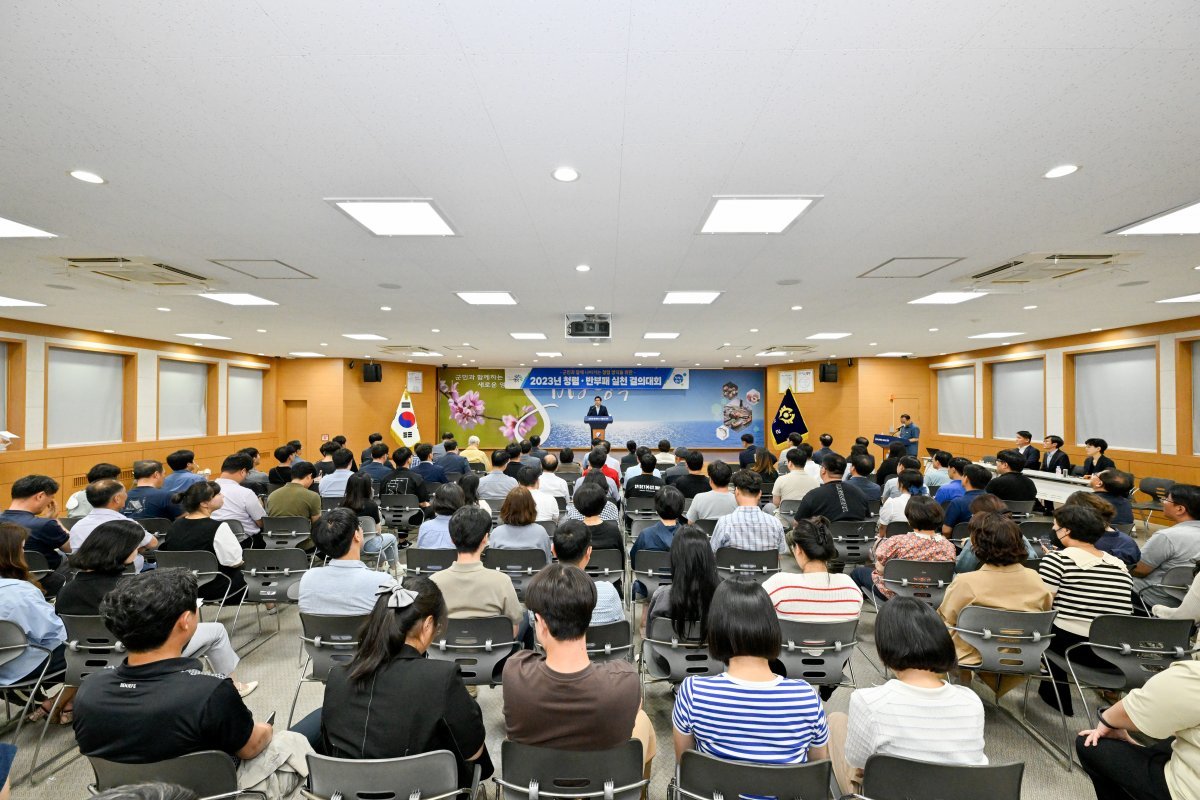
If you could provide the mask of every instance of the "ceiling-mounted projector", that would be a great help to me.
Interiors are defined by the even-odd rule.
[[[611,339],[611,314],[605,313],[579,313],[575,314],[567,313],[565,317],[565,338],[570,339]]]

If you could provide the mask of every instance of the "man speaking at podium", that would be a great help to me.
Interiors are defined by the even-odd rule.
[[[609,413],[600,396],[596,396],[592,407],[588,409],[584,419],[590,424],[592,438],[604,438],[605,430],[609,422],[599,422],[591,421],[590,418],[595,417],[608,417]]]

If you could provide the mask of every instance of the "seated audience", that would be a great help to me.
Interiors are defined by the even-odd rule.
[[[914,496],[929,496],[924,486],[924,477],[918,469],[906,469],[897,476],[897,494],[887,499],[881,506],[878,525],[881,535],[890,523],[905,520],[905,510],[910,499]]]
[[[477,507],[491,514],[491,509],[489,505],[478,497],[478,487],[481,479],[479,475],[473,472],[464,475],[463,479],[459,481],[459,486],[462,490],[464,494],[464,505],[467,506]]]
[[[290,465],[294,466],[299,463],[313,463],[306,460],[302,453],[302,443],[298,440],[292,440],[286,443],[292,450]]]
[[[935,453],[925,472],[925,485],[931,492],[935,492],[942,486],[950,481],[948,470],[952,456],[949,452],[942,450]]]
[[[548,455],[547,451],[541,448],[542,439],[541,436],[535,434],[530,436],[528,441],[531,446],[530,455],[540,463],[541,459]]]
[[[664,439],[658,443],[658,449],[654,456],[661,467],[666,468],[674,466],[676,462],[676,457],[671,450],[671,445],[668,440]]]
[[[992,478],[990,471],[986,468],[977,464],[971,464],[965,467],[961,477],[962,487],[962,494],[953,498],[945,508],[945,517],[943,527],[943,534],[949,537],[957,523],[969,521],[971,515],[971,503],[977,497],[983,494]]]
[[[893,498],[900,496],[902,492],[899,486],[899,477],[907,471],[920,473],[921,463],[919,459],[913,456],[904,456],[898,461],[896,474],[889,478],[881,489],[880,498],[881,502],[885,502]],[[918,494],[927,494],[922,481],[921,489]]]
[[[465,504],[463,489],[457,484],[449,483],[438,488],[434,495],[432,506],[434,517],[423,522],[418,531],[416,547],[426,549],[455,549],[449,530],[449,523],[452,515]]]
[[[649,451],[648,448],[640,448],[635,440],[628,440],[626,443],[627,454],[621,457],[619,464],[619,469],[623,476],[626,470],[638,464],[639,451],[643,449]]]
[[[466,505],[452,515],[450,523],[450,535],[457,551],[457,561],[448,568],[437,572],[431,577],[443,593],[450,618],[483,618],[504,616],[512,621],[515,635],[522,618],[522,611],[512,582],[508,576],[499,571],[485,568],[482,562],[483,551],[488,548],[491,518],[489,513],[475,506]]]
[[[339,434],[331,438],[331,442],[336,444],[343,449],[347,449],[347,437]],[[358,466],[352,454],[351,455],[351,464],[350,468],[352,472],[358,472]]]
[[[381,494],[390,494],[411,495],[415,497],[419,506],[423,509],[428,506],[430,492],[423,478],[417,472],[410,468],[411,461],[413,456],[412,451],[406,447],[397,447],[391,455],[396,468],[381,481]],[[417,512],[410,519],[412,524],[419,524],[424,518],[423,513]]]
[[[641,708],[641,691],[636,667],[622,658],[593,663],[587,655],[585,635],[597,600],[596,584],[577,567],[552,563],[529,580],[525,603],[534,616],[536,635],[546,654],[524,649],[508,658],[503,669],[504,730],[508,739],[523,744],[567,750],[604,750],[614,748],[635,737],[642,742],[646,775],[655,752],[655,739],[651,723]]]
[[[670,553],[671,583],[660,586],[656,589],[647,606],[645,624],[648,631],[651,622],[659,616],[672,619],[674,632],[680,639],[697,638],[704,640],[707,634],[709,609],[713,593],[720,580],[717,572],[715,557],[704,532],[691,526],[683,526],[673,538]]]
[[[780,453],[777,462],[777,471],[782,475],[790,471],[787,455],[793,449],[799,446],[803,441],[803,435],[798,433],[793,432],[787,437],[788,445]]]
[[[540,455],[533,455],[533,443],[527,439],[520,442],[520,448],[521,454],[519,460],[522,467],[536,467],[540,468]]]
[[[242,548],[230,526],[224,521],[213,518],[213,514],[222,507],[224,500],[221,487],[217,482],[194,482],[188,489],[172,498],[182,509],[183,515],[174,521],[159,549],[163,551],[201,551],[215,554],[222,578],[214,578],[198,587],[199,597],[206,601],[225,601],[237,604],[245,593],[246,583],[240,568],[244,560]]]
[[[684,496],[676,486],[666,487],[655,496],[655,512],[659,518],[658,522],[641,530],[630,550],[631,560],[639,550],[669,551],[673,538],[680,528],[680,520],[684,503]]]
[[[606,498],[602,489],[594,482],[585,482],[575,492],[573,499],[574,507],[582,517],[582,521],[588,528],[592,546],[597,549],[616,549],[622,553],[622,563],[624,563],[624,538],[615,519],[604,519],[602,512],[606,507]]]
[[[273,451],[273,456],[278,463],[268,471],[268,486],[284,486],[292,480],[291,467],[291,462],[294,451],[290,446],[285,444],[278,447]]]
[[[464,476],[471,471],[470,462],[459,452],[458,443],[452,435],[442,443],[445,449],[444,454],[437,458],[436,462],[447,474],[447,478],[451,478],[450,473],[458,473]]]
[[[888,479],[892,477],[898,473],[899,462],[907,453],[907,449],[903,442],[893,442],[888,446],[887,457],[880,463],[876,472],[876,481],[881,487],[885,485]]]
[[[10,488],[12,500],[9,508],[0,514],[0,522],[14,523],[26,529],[27,533],[24,549],[38,552],[44,556],[52,572],[42,577],[40,582],[48,595],[54,596],[67,578],[67,563],[60,552],[70,553],[72,549],[68,532],[57,519],[58,511],[56,496],[59,489],[58,483],[48,476],[38,475],[28,475],[17,479]]]
[[[172,493],[162,488],[164,480],[162,462],[150,460],[134,461],[133,470],[135,486],[127,492],[126,504],[122,510],[123,515],[131,519],[148,519],[155,518],[173,520],[182,512],[172,501]]]
[[[559,458],[552,454],[548,454],[541,459],[543,471],[539,479],[539,489],[556,498],[568,498],[569,494],[567,482],[557,474],[559,469]]]
[[[347,508],[354,512],[357,517],[371,519],[375,525],[376,534],[365,539],[362,550],[365,555],[376,555],[382,552],[383,558],[387,560],[394,571],[398,568],[398,555],[397,536],[379,531],[382,522],[382,518],[378,503],[374,498],[374,485],[370,476],[360,471],[352,474],[346,485],[345,494],[341,507]]]
[[[834,438],[828,433],[823,433],[818,438],[821,447],[812,454],[819,464],[825,457],[834,453],[831,447]]]
[[[332,454],[343,448],[335,441],[331,440],[321,444],[319,451],[321,457],[317,461],[312,462],[317,471],[317,477],[318,483],[337,469],[332,459]]]
[[[576,493],[583,483],[590,476],[600,476],[604,477],[609,499],[616,503],[620,501],[620,490],[617,482],[619,476],[615,479],[606,473],[605,462],[606,458],[605,451],[600,447],[596,447],[588,454],[588,468],[575,483]]]
[[[863,592],[873,591],[877,600],[889,600],[896,594],[883,580],[885,565],[891,558],[911,561],[954,562],[956,551],[953,544],[939,533],[943,516],[942,508],[932,499],[927,496],[912,496],[904,507],[906,521],[912,529],[909,533],[891,536],[878,541],[874,555],[875,564],[873,569],[867,566],[856,567],[850,575]],[[913,472],[909,481],[922,479],[920,472]]]
[[[1143,686],[1135,689],[1111,706],[1100,710],[1096,727],[1081,732],[1076,741],[1075,752],[1084,771],[1091,780],[1098,800],[1123,800],[1128,797],[1143,800],[1178,800],[1195,797],[1200,790],[1200,757],[1194,744],[1200,737],[1200,726],[1192,700],[1200,688],[1200,663],[1191,659],[1173,662],[1168,669],[1151,676]],[[1157,741],[1147,747],[1131,737],[1133,732]]]
[[[312,537],[319,553],[331,558],[325,566],[309,569],[301,578],[299,585],[299,609],[302,613],[341,616],[369,615],[374,606],[377,594],[381,589],[395,587],[396,582],[392,575],[372,569],[361,560],[364,535],[354,512],[346,508],[337,508],[328,512],[314,525]]]
[[[708,464],[707,471],[711,489],[695,495],[686,513],[689,524],[701,519],[717,519],[731,512],[737,507],[737,503],[729,487],[733,472],[730,466],[723,461],[717,460]]]
[[[778,509],[784,501],[800,501],[810,492],[820,487],[820,481],[813,478],[805,472],[806,454],[801,448],[791,448],[786,457],[789,464],[789,470],[785,473],[779,474],[772,487],[772,502]],[[790,525],[790,520],[780,520]]]
[[[1006,501],[1037,501],[1037,487],[1030,478],[1022,474],[1025,464],[1025,457],[1015,449],[1001,450],[996,457],[997,474],[988,482],[986,491]]]
[[[471,464],[477,464],[486,469],[489,463],[489,457],[479,447],[481,439],[478,436],[472,435],[468,437],[468,446],[461,451],[461,455]]]
[[[348,481],[355,473],[351,468],[353,457],[352,452],[343,447],[332,452],[330,456],[334,469],[331,473],[323,475],[319,484],[319,493],[322,498],[341,499],[344,495]]]
[[[853,486],[860,490],[867,500],[882,502],[882,489],[878,483],[869,476],[875,468],[875,457],[866,452],[853,454],[849,460],[849,477],[844,477],[844,483],[849,486]]]
[[[288,516],[306,518],[315,523],[321,515],[321,504],[319,495],[311,489],[316,471],[314,466],[308,462],[301,462],[287,469],[290,479],[287,483],[269,494],[267,498],[267,515],[273,517]]]
[[[1125,565],[1116,557],[1098,550],[1094,545],[1104,534],[1104,524],[1101,517],[1089,508],[1081,506],[1063,506],[1055,510],[1053,533],[1057,548],[1045,554],[1039,564],[1039,574],[1054,596],[1053,608],[1058,611],[1054,624],[1054,636],[1049,647],[1051,651],[1062,655],[1069,646],[1087,640],[1092,620],[1103,614],[1131,614],[1132,583]],[[1039,682],[1039,696],[1052,707],[1060,707],[1068,715],[1072,714],[1071,690],[1066,681],[1066,673],[1051,662],[1050,670],[1054,680]],[[1085,647],[1072,651],[1072,663],[1108,669],[1110,664]]]
[[[705,462],[702,452],[697,450],[688,452],[683,462],[686,472],[673,480],[670,485],[679,490],[684,498],[691,499],[697,495],[711,490],[711,484],[705,470]]]
[[[303,737],[291,732],[275,733],[270,723],[256,721],[229,677],[204,673],[200,661],[181,654],[197,628],[196,578],[184,570],[157,570],[121,581],[102,601],[100,609],[106,628],[127,647],[127,658],[115,669],[99,670],[85,679],[76,697],[74,731],[81,754],[126,764],[149,764],[201,751],[220,750],[239,760],[239,783],[252,790],[260,783],[273,783],[280,796],[288,796],[302,781],[301,775],[286,764],[289,757],[302,758],[313,751]]]
[[[1078,491],[1070,495],[1064,505],[1077,505],[1087,507],[1099,514],[1105,526],[1104,535],[1095,544],[1096,548],[1117,557],[1131,569],[1141,560],[1141,551],[1136,541],[1130,536],[1113,528],[1112,521],[1116,512],[1113,506],[1098,493],[1082,491]]]
[[[1179,566],[1191,566],[1200,560],[1200,486],[1176,483],[1167,491],[1163,503],[1163,515],[1174,523],[1171,527],[1157,530],[1142,547],[1140,561],[1129,570],[1134,577],[1133,585],[1146,603],[1172,606],[1177,604],[1177,600],[1158,586],[1170,569]]]
[[[144,531],[133,521],[114,521],[102,524],[70,559],[72,567],[78,571],[73,579],[64,586],[54,604],[58,615],[99,616],[101,600],[126,576],[124,570],[134,559]],[[192,658],[207,657],[215,672],[230,677],[242,698],[248,695],[258,686],[258,682],[240,683],[233,675],[240,660],[232,645],[224,624],[217,622],[198,622],[194,634],[183,649],[183,656]],[[196,491],[195,487],[208,484],[193,483],[184,494]]]
[[[780,656],[782,632],[772,614],[772,604],[763,587],[748,578],[724,581],[714,592],[710,611],[707,643],[710,656],[726,665],[726,671],[716,676],[689,676],[680,684],[672,715],[676,760],[691,749],[726,760],[767,764],[792,764],[829,758],[829,733],[821,700],[812,686],[803,680],[782,678],[771,671],[770,661]]]
[[[414,469],[427,483],[444,483],[448,481],[445,469],[433,461],[433,446],[426,443],[420,443],[414,449],[415,454],[418,461]]]
[[[593,552],[589,531],[581,521],[569,520],[556,528],[553,537],[552,551],[555,559],[561,564],[573,566],[585,571]],[[594,579],[597,592],[597,600],[591,616],[590,626],[609,624],[625,620],[623,602],[621,596],[615,584],[606,580]]]
[[[662,478],[667,485],[673,485],[680,479],[689,474],[690,470],[687,462],[687,458],[691,451],[684,447],[677,447],[675,450],[675,456],[676,460],[674,465],[662,470],[661,474],[656,471],[655,474]]]
[[[1133,489],[1133,476],[1129,473],[1114,469],[1094,473],[1091,477],[1090,484],[1096,495],[1111,505],[1115,513],[1110,523],[1120,525],[1132,525],[1134,521],[1130,495]]]
[[[243,544],[249,543],[251,547],[262,547],[262,539],[260,535],[260,521],[266,514],[259,498],[254,492],[241,485],[252,464],[250,457],[243,454],[236,454],[226,458],[222,463],[220,475],[215,482],[219,485],[223,501],[222,505],[214,511],[214,518],[222,520],[235,520],[241,523],[244,535]]]
[[[70,529],[70,548],[76,551],[95,529],[106,522],[127,520],[119,511],[125,507],[126,490],[120,482],[114,479],[103,479],[88,485],[86,490],[89,504],[93,509],[87,516],[77,521]],[[158,546],[157,538],[146,532],[140,549],[154,548]],[[140,572],[144,565],[144,560],[140,554],[135,561],[136,570]]]
[[[541,489],[542,469],[540,459],[535,466],[523,466],[517,473],[517,479],[519,486],[526,488],[534,501],[536,508],[536,521],[540,522],[545,521],[556,522],[560,514],[558,504],[553,495]]]
[[[1045,437],[1043,442],[1044,448],[1038,469],[1045,472],[1056,473],[1059,469],[1064,474],[1071,474],[1071,465],[1069,456],[1060,449],[1066,444],[1062,437],[1055,435],[1050,435]]]
[[[952,500],[963,495],[965,491],[962,485],[962,478],[965,471],[972,463],[966,458],[957,457],[951,459],[947,469],[948,481],[939,487],[934,499],[945,509]]]
[[[249,456],[251,460],[251,467],[242,483],[243,486],[251,490],[257,495],[264,495],[268,493],[269,476],[259,469],[260,457],[259,449],[252,447],[239,449],[238,453]],[[136,477],[136,464],[135,466],[135,479]]]
[[[987,492],[976,497],[972,500],[968,510],[973,517],[981,513],[995,514],[1010,517],[1010,513],[1004,502],[997,497]],[[961,550],[956,560],[955,572],[960,574],[972,572],[980,568],[981,563],[974,552],[972,543],[968,535],[960,544]],[[1041,552],[1030,542],[1022,537],[1026,548],[1025,560],[1034,560],[1040,558]]]
[[[431,451],[433,457],[435,461],[439,459],[447,452],[446,447],[446,443],[450,440],[454,438],[454,434],[449,432],[442,432],[440,442],[432,446]]]
[[[1024,459],[1024,469],[1036,470],[1040,463],[1040,452],[1031,444],[1032,438],[1032,433],[1025,430],[1016,431],[1015,439],[1016,447],[1014,448]]]
[[[807,457],[805,468],[806,473],[815,479],[820,480],[821,462],[816,461],[813,457],[814,448],[807,442],[802,442],[799,446],[805,453]]]
[[[984,751],[985,716],[982,701],[970,688],[947,683],[943,676],[955,666],[955,648],[943,622],[929,606],[913,598],[896,598],[881,608],[875,623],[875,644],[883,665],[896,676],[882,685],[854,690],[850,697],[848,713],[835,712],[829,715],[830,753],[835,776],[844,791],[861,791],[862,771],[871,755],[881,754],[934,763],[958,765],[984,765],[989,763]],[[936,729],[936,736],[930,733],[931,722]]]
[[[765,447],[761,447],[756,450],[754,462],[748,469],[760,475],[763,483],[774,482],[778,477],[778,472],[775,465],[775,458]]]
[[[384,438],[382,434],[378,432],[374,432],[368,435],[368,446],[361,451],[360,456],[360,461],[364,467],[374,459],[371,451],[374,445],[378,443],[382,443]],[[444,437],[449,434],[443,434]]]
[[[491,457],[492,471],[480,478],[478,491],[480,499],[487,501],[494,500],[502,502],[511,490],[517,486],[516,480],[504,472],[510,460],[508,454],[504,449],[494,450]]]
[[[559,456],[559,465],[558,473],[563,476],[573,478],[579,476],[582,472],[581,465],[575,461],[573,448],[566,447],[560,449]]]
[[[195,482],[208,479],[206,474],[200,474],[196,465],[194,451],[182,449],[169,454],[166,459],[167,464],[172,470],[171,474],[165,477],[162,489],[174,493],[180,492]],[[99,475],[94,480],[89,472],[88,483],[103,478],[119,478],[120,470],[115,468],[116,473]],[[103,465],[109,467],[113,465]]]
[[[749,469],[755,462],[757,452],[759,448],[754,444],[754,436],[748,433],[741,436],[741,441],[745,447],[739,454],[739,468],[744,469]]]
[[[390,453],[389,447],[381,441],[375,443],[365,452],[364,462],[359,471],[381,486],[389,474],[393,471],[394,467],[389,457]]]
[[[93,507],[87,499],[86,487],[71,495],[66,504],[66,517],[71,518],[83,518],[92,512]],[[101,463],[91,467],[86,476],[88,485],[107,479],[119,480],[121,473],[120,468],[115,465],[106,463]],[[186,474],[195,475],[195,480],[201,480],[205,477],[190,472]],[[181,451],[188,455],[190,465],[190,451]]]
[[[503,470],[505,474],[515,480],[516,472],[523,466],[520,460],[521,452],[520,444],[515,442],[510,442],[505,448],[508,459]]]
[[[404,583],[380,594],[367,622],[352,662],[331,669],[319,715],[323,754],[344,759],[390,759],[447,749],[459,758],[460,773],[470,777],[470,766],[479,764],[482,779],[494,772],[485,744],[486,732],[480,709],[469,693],[454,662],[426,658],[426,651],[446,625],[447,607],[440,588],[426,577],[410,577]]]
[[[655,476],[657,462],[648,451],[639,456],[640,472],[626,479],[624,490],[626,498],[646,498],[653,497],[665,484],[664,479]]]
[[[1084,441],[1086,457],[1083,464],[1084,477],[1089,477],[1096,473],[1111,469],[1116,469],[1115,463],[1105,455],[1108,445],[1104,439],[1098,438],[1090,438]]]
[[[823,517],[832,522],[847,520],[852,521],[861,521],[866,519],[870,512],[866,497],[857,488],[843,483],[842,479],[846,468],[845,458],[837,454],[827,457],[825,464],[820,467],[821,486],[807,493],[802,499],[799,507],[794,516],[795,520]]]
[[[725,547],[756,551],[773,550],[783,553],[786,549],[783,526],[775,516],[764,512],[759,506],[762,488],[760,474],[748,469],[739,469],[732,477],[736,506],[734,510],[718,519],[712,536],[711,545],[714,552]]]
[[[0,521],[0,618],[20,626],[28,643],[50,651],[49,656],[37,649],[28,648],[0,664],[0,683],[5,686],[36,679],[44,674],[48,676],[60,673],[65,667],[66,630],[52,607],[46,600],[41,586],[30,573],[24,558],[24,545],[27,534],[26,529],[14,523]],[[33,722],[44,720],[49,714],[53,700],[47,700],[28,717]],[[62,714],[69,713],[70,696],[66,696],[60,704],[68,710],[58,709],[52,722],[63,723]],[[23,702],[13,695],[9,702]],[[49,689],[51,682],[42,686]]]
[[[550,540],[547,530],[536,522],[537,510],[534,500],[529,490],[523,486],[517,486],[506,496],[500,511],[500,524],[490,534],[490,547],[497,550],[508,549],[530,549],[541,550],[545,555],[548,563],[551,558]]]

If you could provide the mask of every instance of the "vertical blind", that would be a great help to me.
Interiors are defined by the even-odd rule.
[[[46,405],[47,409],[47,440],[49,445],[63,445],[120,442],[123,436],[123,412],[124,356],[105,353],[50,347]]]
[[[975,370],[973,366],[968,367],[937,370],[938,410],[938,432],[942,434],[975,436]]]
[[[228,372],[228,434],[262,432],[262,408],[263,374],[261,370],[234,367],[230,366]]]
[[[1155,347],[1138,347],[1074,355],[1076,444],[1082,444],[1087,438],[1104,438],[1110,447],[1153,451],[1157,450],[1157,360]]]
[[[992,415],[992,437],[1002,439],[1015,438],[1016,430],[1028,430],[1036,442],[1044,438],[1044,362],[1041,358],[1011,362],[995,363],[991,365],[993,410]]]
[[[207,416],[208,364],[198,363],[159,359],[158,390],[159,437],[203,436],[207,434]]]

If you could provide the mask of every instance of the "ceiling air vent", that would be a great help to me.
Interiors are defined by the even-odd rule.
[[[111,286],[138,287],[157,290],[204,289],[209,287],[210,279],[198,274],[163,263],[120,257],[92,257],[88,258],[66,258],[68,274],[105,283]]]
[[[1086,277],[1092,280],[1116,273],[1124,273],[1139,253],[1067,253],[1039,252],[1021,255],[1006,262],[955,281],[956,284],[967,284],[980,291],[999,292],[1037,288],[1068,279]]]

